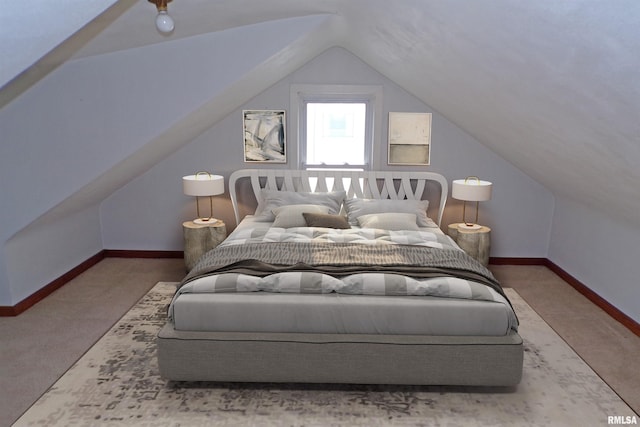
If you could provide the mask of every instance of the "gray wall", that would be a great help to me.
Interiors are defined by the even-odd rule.
[[[297,152],[295,135],[288,131],[288,165],[249,165],[243,162],[241,109],[287,109],[290,127],[293,114],[289,110],[290,88],[291,84],[350,84],[379,85],[383,87],[383,107],[382,142],[386,144],[387,127],[386,118],[389,111],[433,113],[432,135],[432,165],[427,167],[389,167],[386,163],[386,145],[378,150],[379,156],[375,159],[374,169],[427,170],[442,173],[450,180],[475,174],[495,183],[492,201],[480,203],[480,222],[492,227],[492,255],[503,257],[546,257],[554,203],[552,194],[420,101],[371,68],[344,49],[332,48],[251,100],[225,118],[199,137],[110,196],[101,205],[102,234],[105,249],[141,249],[182,250],[181,222],[195,217],[195,200],[182,194],[181,177],[203,169],[228,177],[233,170],[249,167],[297,168]],[[235,223],[227,195],[217,197],[214,203],[215,215],[224,220],[231,229]],[[461,218],[461,203],[450,199],[443,223],[458,222]]]
[[[20,301],[39,290],[44,282],[45,284],[66,273],[103,249],[102,242],[98,206],[93,206],[89,208],[58,217],[51,221],[38,223],[19,232],[6,242],[6,261],[11,267],[8,272],[8,279],[10,283],[18,283],[22,286],[13,289],[15,297]]]
[[[133,177],[138,176],[183,143],[181,139],[161,140],[171,130],[186,126],[183,121],[205,104],[241,81],[253,69],[281,53],[281,46],[290,44],[323,21],[321,17],[309,17],[305,19],[283,22],[270,22],[102,55],[86,57],[67,62],[43,78],[0,109],[0,305],[14,305],[103,248],[99,204],[106,197]],[[218,120],[210,114],[179,134],[186,139],[198,126],[206,128]],[[153,239],[142,239],[140,249],[154,248]],[[136,221],[154,221],[146,218],[133,218],[132,226],[137,227]]]
[[[566,198],[558,198],[553,221],[552,237],[550,242],[548,258],[599,295],[630,317],[640,323],[640,252],[637,245],[640,240],[640,230],[635,225],[612,220],[607,215]]]

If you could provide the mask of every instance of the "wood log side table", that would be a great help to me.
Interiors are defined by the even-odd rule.
[[[485,266],[487,266],[489,262],[490,242],[490,234],[491,230],[489,227],[483,226],[477,229],[466,229],[459,227],[462,223],[454,223],[448,225],[448,235],[469,255],[477,260]]]
[[[182,224],[183,228],[184,242],[184,258],[187,271],[191,270],[202,255],[206,252],[214,248],[222,242],[226,237],[226,227],[225,223],[221,221],[211,224],[197,224],[192,221],[187,221]]]

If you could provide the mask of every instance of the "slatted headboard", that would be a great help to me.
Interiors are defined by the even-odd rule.
[[[437,224],[440,225],[446,202],[448,191],[448,183],[445,177],[437,173],[429,172],[366,171],[303,170],[261,169],[245,169],[232,172],[229,182],[229,189],[237,225],[241,219],[237,193],[238,185],[241,180],[249,179],[256,201],[261,202],[261,189],[285,191],[312,192],[347,191],[347,198],[404,199],[430,200],[430,207],[437,204]]]

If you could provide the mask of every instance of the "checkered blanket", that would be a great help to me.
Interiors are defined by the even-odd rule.
[[[306,227],[285,229],[259,227],[235,231],[225,242],[203,256],[191,272],[183,281],[176,296],[185,293],[252,292],[325,293],[333,292],[346,294],[379,295],[432,296],[481,300],[501,303],[510,307],[512,328],[517,326],[517,320],[501,287],[489,270],[457,248],[442,234],[425,231],[391,231],[372,229],[354,229],[340,230]]]

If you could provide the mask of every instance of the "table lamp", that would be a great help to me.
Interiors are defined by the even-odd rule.
[[[488,181],[483,181],[473,175],[464,179],[454,180],[452,187],[452,198],[463,201],[463,223],[459,227],[463,229],[472,230],[476,230],[481,228],[481,226],[477,224],[478,220],[478,209],[479,201],[486,201],[491,199],[492,183]],[[476,211],[475,222],[466,222],[466,201],[476,201]]]
[[[219,175],[213,175],[206,171],[200,171],[193,175],[189,175],[182,178],[184,195],[196,196],[197,218],[193,223],[210,225],[217,223],[218,219],[213,218],[213,200],[212,196],[219,195],[224,193],[224,177]],[[208,218],[201,216],[199,206],[199,197],[209,197],[210,210]]]

